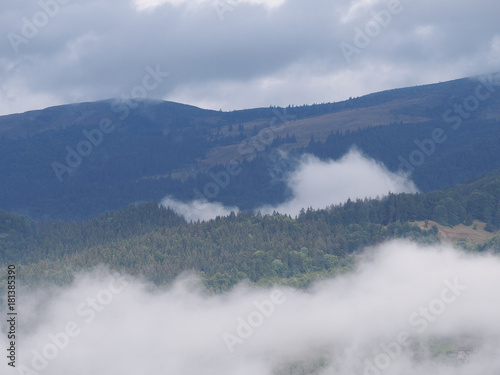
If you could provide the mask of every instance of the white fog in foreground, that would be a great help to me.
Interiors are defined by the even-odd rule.
[[[193,276],[179,279],[173,287],[164,291],[153,291],[143,282],[128,277],[126,285],[117,277],[105,272],[80,275],[72,285],[52,292],[40,291],[32,295],[23,294],[19,300],[21,331],[18,343],[18,357],[24,367],[12,371],[3,364],[2,374],[99,375],[122,374],[173,374],[240,375],[309,374],[316,365],[318,374],[362,374],[411,375],[434,374],[450,375],[463,374],[497,375],[500,371],[500,301],[497,294],[500,281],[500,259],[494,256],[465,254],[445,245],[426,247],[403,241],[394,241],[368,251],[356,272],[317,284],[308,291],[279,287],[268,289],[240,285],[225,295],[206,295]],[[6,348],[6,321],[1,319],[0,347]],[[468,361],[457,360],[461,351],[470,351]],[[63,332],[69,323],[73,336],[65,340]],[[291,363],[304,364],[305,371],[288,367]],[[48,335],[55,337],[62,349],[56,349]],[[265,306],[266,316],[258,311],[256,305]],[[273,292],[279,303],[269,304]],[[406,335],[408,346],[401,346],[400,341]],[[385,370],[378,370],[376,363]]]
[[[408,192],[413,193],[418,191],[413,182],[404,176],[388,171],[383,164],[362,155],[358,150],[353,149],[338,160],[322,161],[311,155],[304,155],[295,170],[288,175],[286,183],[288,187],[293,193],[293,199],[277,206],[265,206],[259,208],[262,214],[271,214],[275,211],[293,216],[298,215],[301,209],[311,207],[315,209],[323,209],[333,204],[345,203],[350,198],[351,200],[386,196],[389,192],[396,193]],[[169,207],[189,221],[206,220],[213,219],[218,216],[228,216],[231,211],[238,212],[238,207],[225,207],[222,203],[197,200],[187,203],[180,202],[170,197],[166,197],[161,203],[164,207]]]

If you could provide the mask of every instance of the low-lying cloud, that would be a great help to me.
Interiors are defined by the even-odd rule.
[[[195,200],[187,203],[176,200],[171,197],[166,197],[160,203],[165,207],[169,207],[177,213],[185,218],[187,222],[206,221],[216,218],[218,216],[227,216],[232,212],[236,213],[240,210],[236,207],[227,207],[218,202],[211,202],[200,200]]]
[[[269,289],[242,284],[222,295],[208,295],[195,276],[184,276],[167,290],[152,290],[147,283],[102,271],[80,275],[70,287],[54,289],[51,293],[37,291],[30,295],[25,292],[19,302],[18,368],[12,369],[2,364],[4,374],[49,374],[98,375],[143,373],[244,375],[305,374],[398,374],[419,375],[423,373],[496,375],[500,370],[500,303],[497,297],[500,283],[500,258],[487,254],[468,254],[444,245],[427,247],[404,241],[393,241],[367,251],[355,272],[316,284],[307,291],[277,286]],[[7,349],[6,334],[7,322],[2,318],[0,346]]]
[[[338,160],[323,161],[312,155],[303,155],[296,169],[287,176],[287,187],[292,193],[292,198],[287,202],[274,206],[263,206],[258,209],[264,214],[271,214],[276,211],[282,214],[297,216],[302,208],[323,209],[333,204],[345,203],[350,198],[351,200],[386,196],[389,192],[396,193],[406,192],[413,193],[418,191],[413,182],[403,175],[390,172],[384,165],[370,158],[365,157],[360,151],[353,149]],[[231,211],[238,212],[238,207],[225,207],[222,203],[197,200],[187,203],[183,203],[176,200],[171,197],[167,197],[160,203],[166,207],[170,207],[188,221],[207,220],[220,216],[228,216]]]
[[[323,209],[330,205],[343,203],[349,199],[383,196],[390,192],[395,193],[408,192],[413,193],[418,191],[415,185],[404,176],[388,171],[384,165],[364,156],[358,151],[353,149],[337,161],[323,161],[311,155],[304,155],[298,167],[288,178],[287,184],[293,193],[293,198],[289,201],[274,207],[270,206],[262,207],[260,212],[269,213],[275,211],[294,216],[298,215],[302,208]]]

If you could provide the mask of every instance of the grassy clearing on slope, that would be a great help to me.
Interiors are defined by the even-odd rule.
[[[463,224],[460,224],[453,227],[444,226],[433,221],[429,220],[426,227],[426,221],[420,221],[415,223],[422,229],[428,229],[435,225],[438,229],[438,237],[442,240],[446,240],[456,244],[460,242],[469,245],[474,245],[481,244],[500,234],[500,231],[493,232],[489,232],[485,230],[486,223],[475,220],[471,226],[467,226]]]

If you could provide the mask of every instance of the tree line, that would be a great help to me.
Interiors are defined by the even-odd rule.
[[[171,282],[184,271],[193,271],[201,275],[207,286],[214,291],[226,290],[239,281],[245,279],[258,283],[280,282],[302,287],[319,278],[344,272],[352,268],[359,250],[393,238],[410,238],[428,243],[437,241],[437,227],[421,230],[414,222],[432,220],[440,224],[452,226],[461,223],[470,226],[475,219],[487,223],[486,230],[494,231],[500,228],[500,170],[470,183],[439,191],[414,194],[391,194],[381,199],[362,199],[352,200],[320,210],[304,208],[297,217],[276,213],[269,215],[244,211],[204,222],[188,223],[172,211],[153,202],[129,206],[125,209],[107,213],[85,222],[40,220],[35,221],[23,216],[0,211],[0,264],[18,263],[20,273],[27,283],[38,284],[46,282],[65,283],[71,281],[76,272],[105,264],[112,269],[143,276],[159,285]],[[498,239],[493,239],[489,245],[498,245]],[[476,250],[484,250],[487,245],[481,245]]]

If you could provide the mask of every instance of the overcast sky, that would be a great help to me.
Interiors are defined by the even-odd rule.
[[[62,0],[20,1],[0,0],[0,115],[72,102],[89,101],[130,95],[169,100],[196,105],[205,108],[228,110],[271,105],[308,104],[341,100],[385,89],[436,82],[499,70],[500,36],[498,21],[500,2],[489,0],[418,0],[202,0]]]

